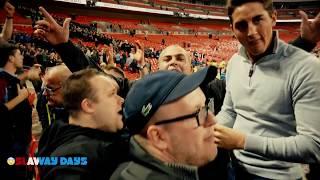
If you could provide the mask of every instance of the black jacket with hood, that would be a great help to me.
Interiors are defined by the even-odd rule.
[[[62,165],[60,164],[52,166],[39,166],[41,179],[46,180],[52,180],[50,179],[60,180],[73,179],[71,180],[102,179],[108,179],[112,173],[121,162],[127,160],[127,155],[128,143],[115,133],[107,133],[100,130],[71,125],[61,121],[56,121],[45,131],[40,140],[39,145],[39,151],[38,156],[43,157],[43,156],[64,157],[87,157],[87,165]]]

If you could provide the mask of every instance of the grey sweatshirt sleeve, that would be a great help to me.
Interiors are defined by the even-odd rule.
[[[292,92],[292,102],[296,123],[296,135],[288,137],[275,138],[267,137],[263,137],[256,135],[248,134],[246,139],[245,150],[268,157],[271,159],[276,159],[286,161],[304,163],[320,163],[320,61],[314,58],[309,61],[311,62],[302,65],[294,72],[295,76],[292,77],[291,94]]]

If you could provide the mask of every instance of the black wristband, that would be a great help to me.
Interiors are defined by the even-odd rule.
[[[13,19],[13,16],[9,17],[11,16],[7,16],[6,19]]]

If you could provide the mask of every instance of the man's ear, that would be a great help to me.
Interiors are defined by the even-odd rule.
[[[8,61],[13,62],[14,60],[14,56],[13,55],[9,55],[8,60]]]
[[[147,130],[146,135],[149,140],[156,148],[160,150],[164,150],[167,149],[168,145],[168,136],[166,134],[165,130],[159,127],[154,125],[150,125]]]
[[[81,103],[81,107],[82,111],[83,111],[87,113],[92,113],[96,110],[95,109],[93,105],[93,103],[90,99],[86,98],[84,99],[83,99]]]
[[[271,15],[272,21],[272,25],[275,26],[276,26],[277,14],[277,12],[278,11],[274,10]]]
[[[237,39],[237,37],[234,32],[234,27],[232,23],[231,22],[229,26],[230,28],[233,33],[233,37]]]

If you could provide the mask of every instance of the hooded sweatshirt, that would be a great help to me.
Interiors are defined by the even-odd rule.
[[[58,158],[58,162],[56,165],[52,165],[40,166],[40,177],[45,180],[54,179],[82,179],[80,180],[89,179],[108,179],[111,174],[119,164],[127,159],[127,142],[120,138],[119,134],[115,133],[107,133],[100,130],[71,125],[61,121],[56,121],[45,131],[40,140],[39,145],[39,151],[38,156],[43,157],[49,156]],[[82,161],[80,165],[65,165],[59,161],[59,160],[68,158],[73,160],[77,157],[82,157],[86,158],[86,161]]]

